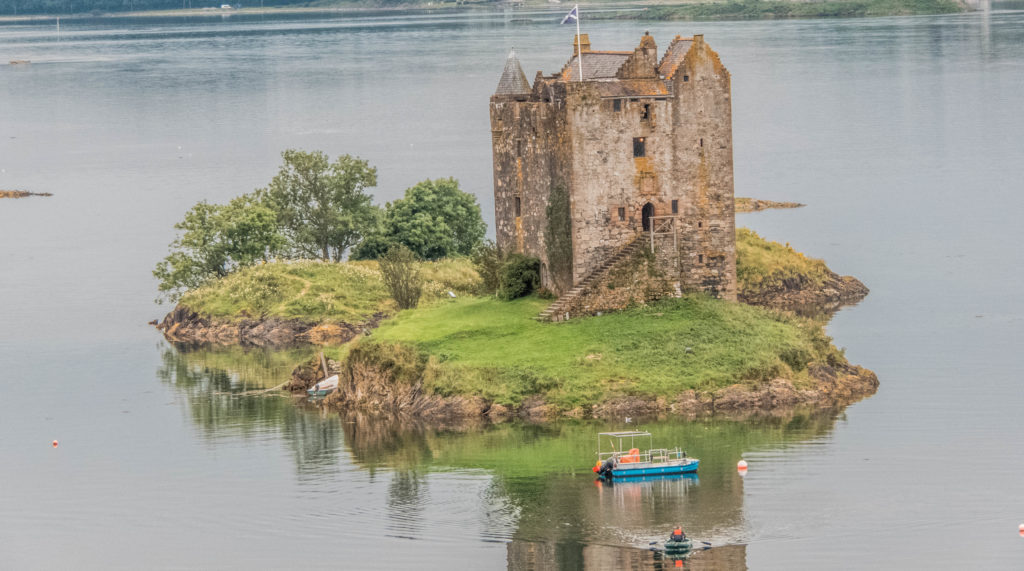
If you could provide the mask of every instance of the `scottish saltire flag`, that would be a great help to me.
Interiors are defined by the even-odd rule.
[[[560,24],[564,24],[570,22],[578,22],[578,5],[575,5],[573,9],[564,17]]]

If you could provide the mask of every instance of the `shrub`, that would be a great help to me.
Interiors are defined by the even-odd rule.
[[[482,291],[487,294],[496,294],[499,288],[501,271],[507,257],[494,242],[488,240],[474,248],[470,258],[473,265],[482,280]]]
[[[519,254],[511,254],[501,269],[499,279],[498,298],[507,301],[528,295],[540,285],[540,263],[539,259]]]
[[[423,288],[423,283],[419,272],[418,261],[415,254],[407,247],[403,245],[397,245],[391,247],[384,256],[380,258],[379,263],[382,279],[400,309],[410,309],[417,307]]]

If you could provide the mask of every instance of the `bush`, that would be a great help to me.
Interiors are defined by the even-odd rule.
[[[499,288],[501,271],[507,257],[494,242],[488,240],[477,246],[472,253],[470,259],[474,267],[482,280],[482,291],[489,295],[496,294]]]
[[[522,297],[533,292],[540,285],[540,263],[539,259],[519,254],[511,254],[501,270],[499,278],[498,298],[507,301]]]
[[[383,281],[398,305],[399,309],[410,309],[417,307],[423,288],[423,282],[420,276],[417,257],[409,248],[403,245],[397,245],[391,247],[379,261],[380,270]]]

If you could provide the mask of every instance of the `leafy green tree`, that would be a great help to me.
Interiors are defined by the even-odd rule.
[[[294,254],[300,257],[318,257],[325,261],[340,261],[346,252],[377,226],[379,209],[372,204],[372,197],[364,192],[366,188],[375,186],[377,182],[376,169],[369,166],[368,162],[348,155],[339,156],[332,164],[326,154],[319,151],[307,152],[289,149],[282,153],[284,163],[267,188],[258,190],[268,206],[276,212],[281,230],[288,239]]]
[[[210,279],[224,276],[238,267],[252,265],[261,260],[265,261],[285,245],[285,240],[277,229],[277,214],[251,195],[243,195],[232,200],[226,206],[201,202],[192,207],[175,227],[180,233],[170,245],[171,253],[159,263],[153,273],[160,280],[159,289],[164,297],[175,302],[184,291],[198,287]]]
[[[379,260],[379,265],[383,281],[400,309],[410,309],[417,307],[422,291],[422,279],[420,275],[418,261],[414,252],[404,245],[400,244],[391,246],[388,250]]]
[[[406,190],[404,198],[392,202],[387,205],[382,225],[378,233],[370,236],[358,247],[352,256],[361,259],[378,258],[394,244],[403,244],[423,259],[433,260],[454,255],[469,255],[482,241],[486,231],[479,205],[473,195],[462,191],[454,177],[432,180],[425,180]]]

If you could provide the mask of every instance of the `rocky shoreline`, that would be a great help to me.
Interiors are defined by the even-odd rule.
[[[478,419],[494,422],[520,418],[534,423],[566,418],[590,418],[613,419],[628,417],[640,418],[670,416],[693,418],[713,416],[731,418],[787,415],[799,408],[830,409],[846,406],[875,393],[879,384],[877,376],[870,370],[844,363],[832,364],[812,363],[807,367],[813,384],[809,387],[796,385],[791,381],[780,377],[760,384],[738,383],[713,391],[687,390],[671,399],[633,396],[617,397],[596,405],[565,410],[546,402],[540,395],[527,398],[518,406],[511,407],[489,401],[479,396],[443,396],[431,393],[424,388],[424,371],[395,370],[394,361],[360,350],[344,362],[328,361],[328,374],[340,376],[339,390],[321,401],[319,406],[336,411],[388,415],[410,415],[427,421],[446,422]],[[295,368],[287,389],[300,394],[326,376],[321,364],[315,360]]]
[[[862,282],[851,276],[842,276],[830,271],[822,284],[815,283],[805,276],[785,280],[778,286],[762,288],[755,291],[738,291],[738,301],[752,305],[778,309],[795,310],[810,307],[814,308],[816,313],[830,313],[842,306],[856,303],[863,299],[870,291]]]
[[[348,342],[357,335],[369,329],[375,328],[384,317],[383,313],[374,314],[367,321],[357,324],[345,323],[312,323],[297,319],[244,317],[238,320],[212,319],[204,316],[183,305],[178,305],[159,322],[155,320],[151,322],[169,341],[193,344],[265,346],[283,346],[301,343],[328,344],[340,344]]]
[[[735,212],[740,213],[756,212],[771,209],[787,209],[800,208],[806,206],[805,204],[793,202],[783,202],[740,197],[735,198],[735,199]]]
[[[44,193],[38,193],[26,191],[18,190],[0,190],[0,199],[7,198],[23,198],[33,196],[52,196],[52,193],[42,192]]]

